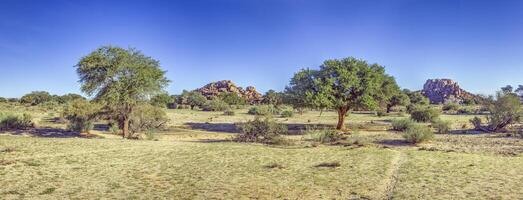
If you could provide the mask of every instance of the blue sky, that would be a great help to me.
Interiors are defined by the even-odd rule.
[[[183,89],[194,89],[212,81],[229,79],[241,86],[255,85],[261,92],[269,89],[282,90],[295,72],[302,68],[316,68],[326,59],[352,56],[385,65],[387,73],[395,76],[400,86],[414,90],[421,88],[427,78],[453,78],[464,88],[474,93],[491,94],[500,87],[509,84],[523,84],[523,1],[397,0],[372,1],[328,0],[248,0],[118,1],[114,0],[98,1],[61,0],[53,1],[0,0],[0,97],[18,97],[31,91],[44,90],[55,94],[80,93],[74,66],[82,56],[102,45],[115,45],[123,47],[134,47],[160,61],[172,83],[167,90],[171,93],[178,93]]]

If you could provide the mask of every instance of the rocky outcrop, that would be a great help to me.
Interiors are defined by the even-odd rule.
[[[467,99],[473,99],[478,98],[477,96],[464,90],[459,87],[458,83],[450,79],[428,79],[425,84],[421,92],[424,96],[428,97],[431,103],[436,104],[453,102],[457,103],[461,103]]]
[[[235,85],[232,81],[228,80],[223,80],[221,81],[213,82],[208,84],[203,87],[195,90],[210,99],[211,99],[217,96],[221,93],[234,93],[244,98],[251,104],[257,104],[261,102],[263,98],[261,94],[256,91],[255,87],[249,86],[244,89]]]

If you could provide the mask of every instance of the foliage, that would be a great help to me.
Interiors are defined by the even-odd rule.
[[[432,122],[432,126],[435,128],[437,133],[440,134],[447,134],[449,133],[451,129],[452,123],[451,121],[439,120],[434,120],[436,121]]]
[[[76,66],[78,75],[80,76],[81,90],[90,96],[94,96],[95,100],[108,108],[118,115],[117,119],[123,126],[122,131],[124,137],[130,137],[129,130],[129,123],[131,114],[137,105],[141,102],[146,101],[149,97],[163,92],[163,88],[167,86],[169,82],[165,77],[165,71],[161,70],[159,61],[145,55],[133,48],[125,49],[117,47],[107,46],[103,46],[82,58]]]
[[[279,93],[273,90],[269,90],[264,94],[262,102],[264,104],[272,105],[277,107],[283,104],[283,98],[284,98],[282,93]]]
[[[202,110],[205,111],[224,111],[230,108],[230,106],[225,102],[219,99],[212,99],[214,100],[209,100],[202,106]]]
[[[307,127],[305,134],[310,140],[321,143],[330,143],[338,141],[343,139],[344,138],[343,134],[342,134],[335,130],[327,128],[321,128]]]
[[[424,126],[420,124],[414,124],[414,125],[405,130],[402,136],[404,137],[407,142],[415,144],[419,143],[433,139],[434,135],[434,133],[426,126]]]
[[[404,131],[410,127],[411,126],[415,124],[415,123],[412,119],[406,118],[402,118],[404,119],[397,119],[392,121],[392,129],[396,131]]]
[[[415,108],[411,113],[411,119],[417,122],[432,122],[436,120],[439,116],[440,114],[438,110],[432,108],[426,107],[417,107],[419,108]]]
[[[20,102],[24,104],[28,104],[33,106],[36,105],[52,100],[52,96],[47,92],[43,91],[34,91],[21,97]]]
[[[8,113],[0,113],[0,130],[17,130],[30,128],[34,127],[34,123],[32,121],[32,116],[26,113],[25,113],[21,116]]]
[[[256,117],[255,119],[241,124],[237,124],[238,129],[240,133],[239,133],[235,139],[235,141],[242,142],[252,142],[269,144],[273,144],[274,140],[279,140],[281,135],[287,133],[287,128],[285,125],[279,124],[272,119],[267,117],[263,119]]]
[[[65,95],[59,96],[54,96],[52,100],[60,104],[66,104],[74,101],[75,100],[80,99],[87,100],[86,98],[78,94],[70,93]]]
[[[421,94],[421,92],[408,92],[407,94],[410,100],[410,103],[420,105],[428,105],[430,103],[428,98]]]
[[[194,107],[201,107],[207,102],[207,98],[200,93],[196,91],[190,91],[192,92],[186,91],[184,90],[180,96],[178,98],[177,103],[180,104],[185,105],[189,105],[191,109],[194,109]]]
[[[457,110],[457,114],[475,114],[477,111],[471,108],[467,107],[463,107],[461,108],[460,108]]]
[[[385,75],[383,80],[381,84],[380,91],[379,89],[380,94],[376,96],[381,108],[385,109],[386,113],[390,113],[392,107],[402,105],[408,105],[410,101],[407,95],[401,91],[394,78],[394,77],[387,75]]]
[[[247,99],[244,98],[239,95],[239,94],[231,92],[223,92],[219,94],[218,97],[220,99],[229,105],[246,105],[247,103]]]
[[[167,115],[163,109],[158,107],[153,106],[149,104],[140,104],[134,109],[130,116],[130,130],[133,138],[137,137],[136,133],[141,133],[148,134],[157,130],[165,128],[165,127],[169,121]]]
[[[510,125],[520,121],[523,114],[521,108],[521,104],[520,99],[516,94],[510,93],[498,92],[496,100],[492,100],[485,105],[489,109],[489,113],[487,116],[487,121],[488,127],[481,128],[481,126],[476,127],[476,128],[491,132],[503,131],[506,127]]]
[[[7,103],[8,101],[9,100],[3,97],[0,97],[0,103]]]
[[[377,64],[368,64],[366,61],[350,57],[339,60],[335,59],[325,61],[319,70],[304,69],[296,73],[290,82],[290,86],[286,90],[295,100],[293,103],[300,107],[304,106],[322,109],[327,108],[335,109],[338,113],[338,122],[337,129],[344,129],[344,119],[347,113],[351,109],[376,109],[379,105],[379,100],[383,98],[385,92],[382,87],[385,81],[393,78],[386,75],[383,67]],[[301,100],[296,100],[296,98],[301,98]]]
[[[264,116],[273,115],[277,115],[280,113],[280,109],[272,105],[258,105],[260,106],[255,106],[251,107],[248,111],[248,114],[253,115],[266,115]]]
[[[283,110],[281,113],[281,117],[286,118],[288,118],[293,117],[294,113],[293,110]]]
[[[442,110],[445,111],[457,111],[461,108],[460,107],[457,103],[448,103],[444,105],[443,104]]]
[[[96,104],[83,99],[76,99],[67,106],[63,111],[62,116],[69,121],[68,129],[80,132],[88,132],[94,127],[93,122],[97,117],[101,107]]]
[[[158,94],[152,97],[150,101],[151,105],[163,108],[167,108],[169,104],[174,102],[174,100],[169,94],[165,93],[160,93],[162,94]]]
[[[224,111],[224,115],[230,116],[234,116],[235,115],[235,111],[231,109],[228,109]]]

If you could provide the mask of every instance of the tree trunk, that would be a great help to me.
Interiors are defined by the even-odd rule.
[[[387,105],[386,109],[386,113],[390,113],[391,111],[392,106]]]
[[[130,137],[129,132],[129,117],[124,117],[123,120],[123,130],[122,128],[123,134],[123,138],[128,138]]]
[[[341,130],[344,129],[344,121],[348,108],[344,107],[340,108],[337,109],[338,115],[338,122],[336,128],[337,130]]]

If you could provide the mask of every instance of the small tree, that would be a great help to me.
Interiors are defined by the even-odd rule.
[[[489,125],[489,130],[494,131],[494,132],[503,130],[507,126],[520,121],[522,114],[520,98],[515,95],[516,94],[499,92],[498,91],[496,100],[491,102],[487,106],[490,114],[487,117],[487,122]]]
[[[409,97],[411,104],[420,105],[428,105],[430,102],[428,98],[423,95],[419,92],[409,92],[411,93],[407,93],[407,94]]]
[[[136,49],[125,49],[117,47],[105,46],[94,51],[81,59],[77,65],[77,72],[80,78],[81,90],[90,96],[94,96],[95,101],[99,102],[115,113],[122,129],[123,137],[130,138],[129,127],[130,115],[138,103],[148,100],[152,96],[163,92],[163,88],[167,86],[169,82],[165,77],[165,71],[161,70],[159,62],[150,57],[146,56]]]
[[[247,104],[247,100],[239,95],[239,94],[231,92],[223,92],[219,94],[218,97],[220,99],[229,105],[243,105]]]
[[[192,92],[186,91],[184,90],[180,96],[179,97],[178,102],[179,104],[188,105],[191,107],[191,110],[195,108],[193,107],[200,107],[204,105],[206,103],[207,99],[207,98],[200,93],[196,91],[190,91]]]
[[[264,94],[262,102],[264,104],[272,105],[277,107],[283,104],[283,99],[282,94],[277,92],[273,90],[269,90]]]
[[[93,127],[93,123],[96,118],[99,111],[99,107],[95,104],[83,99],[78,99],[71,102],[64,110],[62,114],[69,122],[69,129],[74,131],[83,132],[89,132]]]
[[[20,102],[24,104],[37,105],[52,100],[52,96],[47,92],[43,91],[34,91],[30,93],[23,96],[20,100]]]
[[[379,99],[384,99],[382,95],[384,94],[381,87],[388,76],[386,75],[383,67],[377,64],[369,64],[365,61],[350,57],[339,60],[326,60],[319,70],[304,69],[295,74],[290,83],[288,91],[295,96],[304,99],[299,104],[310,107],[322,108],[334,108],[338,113],[338,118],[337,129],[344,129],[344,118],[350,109],[376,109],[379,105]]]
[[[169,104],[173,102],[174,100],[169,94],[165,93],[160,93],[162,94],[158,94],[152,97],[150,101],[151,105],[163,108],[166,108],[168,105]]]

